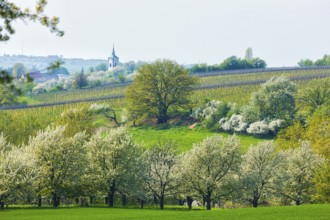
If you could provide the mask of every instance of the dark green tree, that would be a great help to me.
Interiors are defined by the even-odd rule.
[[[299,61],[298,64],[300,67],[313,66],[314,66],[314,62],[312,60],[308,59],[303,59]]]
[[[158,60],[150,64],[146,64],[137,70],[137,75],[134,80],[133,84],[129,87],[126,93],[126,97],[128,104],[128,109],[131,114],[142,116],[148,115],[155,116],[158,124],[167,122],[169,116],[168,112],[170,108],[174,109],[180,106],[185,108],[189,102],[188,97],[192,90],[193,86],[196,82],[195,78],[189,76],[188,71],[174,61],[163,59],[165,60]]]
[[[26,73],[26,69],[24,65],[25,64],[19,63],[15,63],[12,68],[12,74],[14,78],[17,78],[24,77]]]
[[[73,81],[73,87],[79,89],[88,85],[88,82],[86,74],[85,75],[82,71],[81,73],[76,74]]]
[[[302,89],[297,99],[300,106],[300,107],[308,109],[311,113],[312,113],[323,106],[330,106],[330,78],[326,79],[321,82],[315,81],[316,85],[314,85],[313,80],[310,87]]]

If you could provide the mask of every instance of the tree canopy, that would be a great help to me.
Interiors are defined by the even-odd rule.
[[[251,97],[249,105],[243,110],[243,115],[244,119],[248,122],[262,120],[268,120],[277,119],[288,120],[292,119],[296,110],[295,105],[294,93],[296,92],[296,86],[291,82],[287,79],[283,77],[273,77],[264,84],[263,84],[261,89],[253,94]]]
[[[196,83],[196,78],[190,77],[188,71],[173,61],[164,59],[165,60],[158,60],[153,63],[144,65],[137,70],[137,74],[132,85],[128,89],[126,94],[128,105],[128,109],[130,113],[139,116],[139,117],[148,115],[157,117],[157,123],[166,123],[168,119],[168,112],[169,108],[185,107],[189,102],[188,96],[192,90],[192,86]]]

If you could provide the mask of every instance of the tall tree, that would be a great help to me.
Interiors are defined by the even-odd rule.
[[[15,89],[13,89],[8,85],[1,85],[0,83],[0,106],[2,106],[14,104],[19,103],[18,98],[19,94],[20,96],[20,91]]]
[[[79,89],[88,85],[88,80],[86,75],[83,71],[79,73],[78,73],[74,76],[73,83],[73,87],[77,89]]]
[[[25,193],[30,190],[32,190],[32,184],[38,173],[39,167],[34,166],[32,155],[30,149],[25,147],[18,147],[8,143],[2,134],[0,134],[0,201],[4,201],[4,200],[9,198],[10,195],[15,194],[17,195],[20,192]]]
[[[166,123],[169,117],[168,112],[170,108],[174,109],[180,106],[185,107],[189,103],[188,96],[192,90],[192,87],[196,82],[195,78],[189,76],[188,71],[184,70],[182,66],[173,61],[164,59],[165,60],[158,60],[155,62],[150,64],[146,64],[137,70],[137,74],[132,85],[128,89],[126,95],[128,103],[128,110],[133,114],[143,116],[147,114],[157,117],[157,123]]]
[[[88,151],[88,156],[91,166],[91,170],[93,170],[92,178],[97,179],[101,184],[101,191],[106,192],[108,197],[108,203],[109,207],[114,207],[114,201],[115,193],[126,193],[130,192],[139,174],[139,149],[128,133],[125,127],[119,127],[119,128],[111,130],[104,135],[97,134],[91,137],[90,141],[86,144]]]
[[[165,197],[170,194],[173,189],[177,188],[176,176],[174,170],[177,168],[178,158],[176,154],[175,145],[171,142],[167,142],[167,143],[155,145],[153,148],[145,152],[146,174],[146,183],[149,189],[154,196],[156,196],[159,201],[160,209],[164,209]]]
[[[259,205],[270,195],[274,193],[274,180],[278,171],[279,167],[282,162],[282,156],[278,153],[273,145],[273,141],[263,141],[265,142],[260,142],[255,146],[251,145],[246,153],[243,157],[243,162],[241,166],[241,171],[240,175],[242,180],[242,188],[243,188],[241,196],[242,198],[250,203],[255,207]]]
[[[77,184],[82,173],[84,171],[86,151],[84,147],[84,143],[86,139],[86,135],[83,133],[78,133],[72,137],[64,137],[65,126],[59,126],[55,128],[49,127],[43,131],[39,131],[36,137],[30,139],[28,147],[33,151],[35,166],[40,168],[37,181],[38,185],[40,188],[40,194],[51,196],[54,207],[58,207],[60,198],[66,190],[65,186]]]
[[[238,171],[238,167],[241,161],[241,145],[239,140],[237,137],[233,136],[226,138],[221,137],[223,136],[213,136],[208,138],[207,138],[201,143],[194,145],[193,149],[188,152],[187,153],[182,160],[183,162],[183,178],[188,186],[203,198],[206,202],[206,206],[207,210],[211,210],[211,203],[216,198],[218,199],[222,196],[228,195],[236,189],[227,186],[235,184],[231,176]]]
[[[12,73],[13,77],[17,78],[24,77],[26,73],[26,69],[24,65],[25,64],[19,63],[15,63],[12,68]]]
[[[285,158],[284,165],[280,170],[276,179],[277,183],[276,184],[279,195],[294,202],[297,205],[310,201],[312,193],[314,190],[315,184],[313,181],[315,174],[321,167],[324,161],[323,157],[313,152],[310,143],[306,141],[301,141],[299,147],[294,149],[288,149],[284,154]]]

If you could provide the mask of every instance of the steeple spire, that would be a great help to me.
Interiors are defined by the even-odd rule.
[[[115,55],[115,48],[113,43],[113,48],[112,55]]]
[[[109,69],[112,69],[116,67],[119,63],[119,58],[120,57],[116,56],[115,51],[114,42],[113,45],[112,56],[108,58]]]

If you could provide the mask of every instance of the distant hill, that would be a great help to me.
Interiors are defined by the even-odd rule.
[[[26,68],[31,69],[37,68],[35,69],[41,70],[47,68],[51,62],[52,63],[58,60],[62,60],[65,62],[63,66],[68,69],[68,71],[72,74],[76,72],[80,72],[83,67],[85,71],[90,67],[94,67],[100,64],[101,63],[107,63],[107,60],[97,59],[92,59],[70,58],[64,58],[61,56],[54,55],[44,56],[35,56],[15,55],[2,55],[4,56],[0,56],[0,67],[6,69],[11,67],[16,63],[23,63]]]

